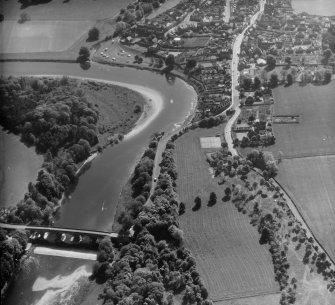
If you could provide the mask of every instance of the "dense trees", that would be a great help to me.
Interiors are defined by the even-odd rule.
[[[44,162],[38,175],[36,183],[30,183],[24,199],[1,220],[17,223],[27,223],[39,225],[52,223],[54,213],[62,194],[76,179],[77,163],[86,159],[89,155],[92,146],[98,142],[95,126],[98,120],[98,113],[87,101],[82,90],[77,88],[76,82],[64,77],[60,79],[44,79],[22,77],[18,78],[0,78],[0,85],[0,120],[4,128],[10,131],[21,135],[22,141],[28,145],[35,146],[38,152],[44,154]]]
[[[0,273],[0,286],[1,290],[18,270],[20,263],[20,259],[25,252],[26,247],[28,239],[27,234],[23,231],[14,231],[10,236],[4,229],[0,229],[0,266],[1,264]]]
[[[208,305],[212,304],[207,299],[208,293],[201,281],[195,266],[195,261],[188,250],[183,247],[183,231],[178,227],[177,216],[183,212],[186,206],[182,203],[178,204],[175,188],[175,181],[177,176],[173,157],[174,143],[169,141],[163,154],[160,175],[149,204],[136,207],[136,214],[133,207],[130,208],[128,216],[123,215],[124,224],[128,218],[133,226],[134,234],[130,242],[120,248],[119,255],[112,264],[97,265],[95,270],[98,274],[102,270],[107,283],[101,297],[106,304],[173,304],[173,295],[180,294],[183,299],[183,304],[191,304]],[[157,140],[153,139],[136,168],[136,177],[146,166],[147,159],[154,156],[153,150],[157,148]],[[143,188],[136,198],[147,196]],[[133,215],[130,219],[129,214]]]
[[[263,172],[263,176],[267,179],[268,179],[275,176],[276,175],[278,170],[276,162],[271,152],[264,152],[256,150],[251,151],[253,152],[248,153],[247,158],[247,160],[251,161],[253,165],[254,166],[262,170]]]

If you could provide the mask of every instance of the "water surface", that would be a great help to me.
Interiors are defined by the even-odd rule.
[[[35,154],[35,150],[33,147],[29,148],[20,141],[20,137],[6,132],[0,126],[0,206],[3,207],[15,206],[18,201],[21,200],[28,189],[28,183],[36,180],[38,172],[43,162],[43,156]]]
[[[335,1],[333,0],[292,0],[292,6],[294,10],[298,13],[305,12],[313,15],[330,16],[335,16]]]
[[[170,132],[176,128],[176,124],[182,123],[189,114],[196,99],[196,94],[194,89],[179,79],[169,81],[162,75],[148,71],[95,65],[88,70],[84,71],[76,64],[52,63],[37,63],[13,62],[0,65],[0,69],[6,74],[18,75],[27,74],[41,75],[46,74],[53,74],[95,78],[144,86],[159,92],[164,103],[163,109],[150,125],[140,133],[111,148],[106,149],[103,154],[94,160],[89,170],[79,178],[79,182],[73,194],[66,200],[60,211],[60,217],[55,226],[99,230],[111,230],[116,209],[117,201],[120,193],[136,162],[140,157],[149,142],[150,136],[155,132],[163,131]]]

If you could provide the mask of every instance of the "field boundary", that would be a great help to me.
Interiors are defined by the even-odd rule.
[[[270,295],[276,295],[282,293],[279,291],[275,291],[271,292],[257,293],[248,295],[246,294],[243,296],[237,296],[226,297],[218,299],[212,299],[213,303],[215,303],[223,301],[227,301],[237,299],[244,299],[254,297]]]
[[[306,227],[308,228],[309,232],[317,244],[325,253],[330,261],[332,262],[333,266],[335,266],[335,262],[334,261],[327,251],[315,236],[312,230],[301,213],[294,200],[293,199],[293,194],[288,190],[279,182],[274,178],[272,178],[268,181],[272,184],[277,184],[283,191],[288,198],[289,198],[293,205],[296,211],[300,217],[303,221]],[[256,169],[252,168],[253,171],[257,174],[263,177],[263,175]],[[294,216],[294,212],[290,207],[288,203],[289,210],[290,209]],[[296,220],[299,221],[299,219]]]
[[[314,234],[312,230],[301,213],[294,200],[292,199],[293,195],[290,191],[285,188],[279,181],[274,178],[273,179],[278,185],[285,193],[291,201],[294,206],[296,209],[300,217],[303,219],[304,223],[309,230],[309,231],[313,238],[321,249],[325,252],[328,258],[332,263],[334,265],[335,265],[335,261],[332,258],[327,251],[319,241],[317,237]]]
[[[307,154],[303,155],[303,154],[295,156],[288,156],[286,157],[284,156],[282,157],[283,161],[285,159],[293,160],[291,159],[296,159],[311,158],[322,157],[331,156],[335,156],[335,151],[334,153],[332,152],[325,152],[327,153],[319,154]],[[278,159],[277,157],[276,159]]]

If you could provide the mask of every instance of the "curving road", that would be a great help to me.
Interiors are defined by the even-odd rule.
[[[224,132],[225,140],[228,145],[229,150],[231,151],[232,155],[239,155],[233,145],[233,141],[231,132],[234,123],[242,110],[239,107],[239,92],[237,88],[239,75],[238,68],[239,59],[238,55],[239,55],[242,42],[246,31],[254,25],[258,17],[263,13],[266,0],[260,0],[260,8],[258,12],[252,17],[249,24],[235,39],[233,47],[232,66],[231,65],[232,75],[232,95],[231,97],[232,101],[231,106],[227,109],[234,109],[235,111],[234,115],[230,119],[226,124]]]

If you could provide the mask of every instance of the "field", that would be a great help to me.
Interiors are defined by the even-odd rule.
[[[329,84],[324,86],[320,86],[308,85],[304,87],[300,87],[296,84],[286,88],[281,87],[273,90],[275,105],[274,115],[300,115],[300,120],[299,124],[274,124],[274,131],[276,138],[276,144],[267,148],[267,150],[271,150],[276,153],[282,150],[284,157],[290,157],[311,156],[329,154],[335,153],[335,119],[335,105],[334,101],[335,83],[334,81]]]
[[[67,21],[57,20],[47,21],[33,20],[19,25],[18,21],[5,21],[1,23],[0,28],[2,35],[2,43],[0,47],[0,53],[22,53],[41,52],[64,51],[73,45],[75,39],[79,38],[87,32],[89,28],[93,26],[96,22],[92,21]]]
[[[106,134],[100,135],[100,142],[102,143],[106,142],[106,138],[111,134],[116,133],[126,134],[130,131],[141,116],[145,101],[142,95],[132,90],[122,87],[100,83],[82,82],[80,86],[84,91],[89,102],[97,106],[100,114],[98,124],[98,130],[108,131]],[[134,113],[135,107],[137,104],[140,108],[138,113]]]
[[[255,227],[250,225],[248,217],[238,212],[234,205],[229,202],[222,202],[221,198],[224,197],[224,187],[218,185],[218,181],[211,176],[205,153],[213,150],[200,148],[200,137],[214,136],[223,132],[224,126],[208,129],[199,129],[190,131],[176,141],[176,159],[178,175],[177,188],[180,199],[186,206],[186,213],[179,218],[181,227],[185,233],[186,247],[190,249],[196,260],[199,271],[211,298],[215,301],[273,293],[277,292],[279,288],[274,279],[273,265],[267,247],[259,245],[259,235]],[[207,206],[209,195],[213,190],[217,196],[217,203],[211,207]],[[192,211],[196,195],[202,199],[202,207],[197,211]]]
[[[30,16],[32,20],[43,20],[47,21],[50,20],[98,20],[108,18],[113,18],[120,10],[120,9],[125,7],[133,1],[127,0],[72,0],[68,1],[56,0],[50,1],[43,4],[35,5],[31,5],[25,8],[21,8],[21,4],[15,0],[11,0],[9,1],[1,1],[0,5],[2,13],[6,20],[18,20],[19,16],[22,12],[26,12]]]
[[[20,54],[39,52],[58,52],[63,51],[71,47],[78,40],[82,38],[80,44],[85,46],[86,35],[88,31],[98,20],[114,18],[122,8],[132,1],[128,0],[124,1],[118,0],[101,0],[97,1],[89,0],[72,0],[67,2],[54,0],[44,4],[32,5],[22,10],[19,1],[1,1],[1,10],[4,15],[5,19],[0,25],[1,41],[0,53],[22,53]],[[105,29],[107,25],[109,35],[113,33],[113,27],[110,27],[108,22],[99,22],[97,26],[101,29],[101,36],[105,37],[106,33]],[[21,24],[17,23],[21,12],[25,12],[30,16],[31,20]]]
[[[279,173],[277,179],[284,187],[287,190],[291,193],[294,200],[300,211],[314,233],[321,243],[326,249],[331,257],[335,260],[335,225],[334,221],[335,217],[335,206],[334,202],[335,194],[335,156],[329,156],[289,159],[283,161],[279,167]]]

